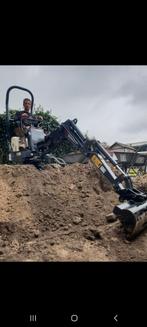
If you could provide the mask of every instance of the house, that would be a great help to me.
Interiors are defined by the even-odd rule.
[[[115,152],[124,152],[122,153],[126,152],[129,153],[127,152],[131,152],[131,153],[135,151],[133,146],[127,144],[117,142],[113,143],[110,147],[109,145],[109,150],[115,150]]]
[[[126,171],[129,167],[140,167],[145,171],[146,171],[147,161],[147,155],[140,153],[138,153],[139,149],[141,151],[147,150],[147,142],[138,142],[126,144],[115,142],[110,146],[108,150],[111,156],[113,156],[114,153],[116,155],[118,162],[122,168]]]
[[[125,163],[130,162],[132,158],[136,152],[136,150],[132,147],[122,143],[116,142],[110,146],[108,150],[108,151],[113,158],[114,153],[115,155],[116,156],[119,163]]]
[[[147,141],[142,141],[144,142],[140,142],[130,143],[126,145],[131,146],[134,148],[138,151],[147,151]]]
[[[129,168],[133,167],[137,167],[137,169],[142,169],[145,173],[147,170],[147,142],[139,142],[127,144],[116,142],[109,146],[104,142],[101,144],[111,156],[119,165],[123,170],[127,172]],[[84,154],[83,154],[79,151],[75,151],[65,155],[62,157],[65,161],[65,162],[69,164],[78,162],[80,163],[84,163],[88,162],[88,158],[85,158]],[[138,152],[139,149],[146,149],[143,154]]]
[[[88,158],[85,158],[84,154],[83,154],[79,151],[73,151],[75,152],[71,152],[62,156],[62,158],[67,164],[71,164],[79,162],[80,163],[86,163],[88,162]]]

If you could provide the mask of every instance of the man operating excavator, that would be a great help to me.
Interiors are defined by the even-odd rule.
[[[36,119],[36,125],[38,122],[43,120],[42,116],[38,115],[39,116],[33,115],[30,113],[32,101],[29,98],[25,98],[23,101],[23,105],[24,109],[25,110],[16,112],[14,119],[16,123],[16,128],[15,126],[14,132],[16,136],[20,137],[20,148],[24,148],[27,146],[26,141],[26,134],[29,139],[29,131],[31,123],[31,120],[29,124],[28,122],[29,118]],[[25,121],[26,120],[28,121]]]

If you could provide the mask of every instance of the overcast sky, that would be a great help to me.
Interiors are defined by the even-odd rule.
[[[52,114],[58,117],[60,122],[70,119],[78,118],[78,126],[83,133],[88,132],[89,138],[95,138],[103,142],[104,141],[110,145],[116,141],[124,143],[128,143],[140,141],[147,141],[147,66],[0,66],[0,112],[5,111],[5,97],[7,89],[12,85],[18,85],[28,88],[33,92],[35,99],[35,106],[42,105],[46,111],[52,109]],[[22,109],[22,99],[29,95],[18,90],[17,92],[13,90],[10,96],[10,108]]]

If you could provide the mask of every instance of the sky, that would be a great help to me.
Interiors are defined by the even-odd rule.
[[[40,105],[46,110],[51,110],[52,114],[58,118],[59,122],[63,122],[67,119],[78,119],[77,125],[83,134],[87,133],[89,138],[95,138],[101,142],[105,142],[111,145],[115,142],[128,143],[147,141],[147,66],[133,66],[127,65],[117,66],[103,66],[99,65],[85,66],[32,66],[4,66],[0,66],[0,112],[5,112],[5,98],[7,89],[13,85],[18,85],[30,89],[34,95],[35,100],[34,102],[36,107]],[[18,90],[12,90],[9,101],[10,108],[22,110],[22,102],[24,97],[28,97],[28,94]]]

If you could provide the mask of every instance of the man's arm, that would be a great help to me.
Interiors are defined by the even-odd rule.
[[[14,117],[15,122],[16,120],[20,120],[21,118],[22,112],[21,111],[17,111]]]

